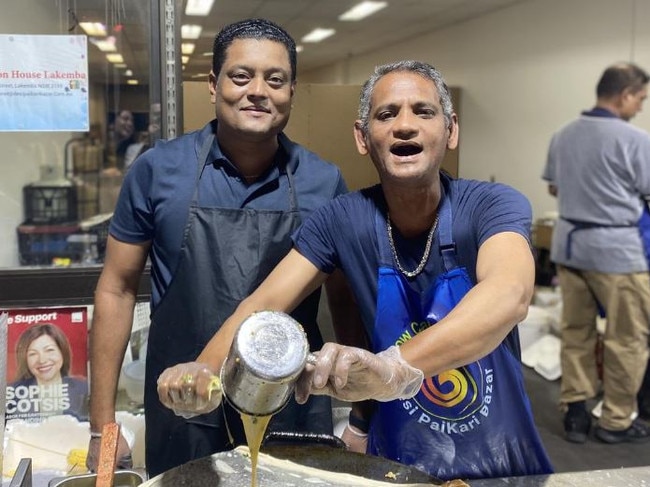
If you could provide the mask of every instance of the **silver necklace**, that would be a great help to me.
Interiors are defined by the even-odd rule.
[[[389,243],[395,262],[400,272],[409,278],[415,277],[423,271],[429,257],[432,245],[433,236],[438,224],[438,215],[437,215],[429,232],[423,256],[418,266],[412,271],[405,270],[400,263],[392,233],[392,228],[389,214],[387,212],[387,230]]]

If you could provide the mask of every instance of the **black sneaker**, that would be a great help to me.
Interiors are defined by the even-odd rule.
[[[591,418],[585,407],[584,402],[569,404],[569,408],[564,417],[564,421],[565,439],[570,442],[577,443],[583,443],[586,441],[591,425]]]
[[[595,436],[603,442],[613,444],[625,442],[634,443],[642,443],[650,441],[650,427],[637,419],[638,420],[633,421],[630,427],[624,430],[618,431],[607,430],[599,426],[595,427]]]

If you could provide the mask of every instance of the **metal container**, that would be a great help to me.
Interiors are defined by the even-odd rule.
[[[59,477],[51,479],[48,484],[48,487],[95,487],[97,480],[97,474],[92,473],[78,475],[65,477]],[[139,486],[144,482],[144,478],[137,472],[128,470],[115,470],[113,487],[135,487]]]
[[[307,361],[309,346],[305,332],[301,325],[286,313],[271,311],[261,311],[253,314],[241,323],[236,333],[228,355],[221,371],[221,379],[224,395],[230,404],[241,413],[257,416],[273,415],[284,407],[293,393],[295,384]]]

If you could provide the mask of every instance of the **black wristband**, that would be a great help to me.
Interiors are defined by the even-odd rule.
[[[352,410],[349,415],[349,425],[354,427],[360,431],[364,433],[368,433],[370,424],[368,420],[359,417],[355,415]]]

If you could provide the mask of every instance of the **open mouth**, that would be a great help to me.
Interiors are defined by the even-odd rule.
[[[408,156],[412,156],[418,154],[422,152],[422,147],[416,144],[397,144],[392,146],[390,150],[392,154],[402,157]]]

